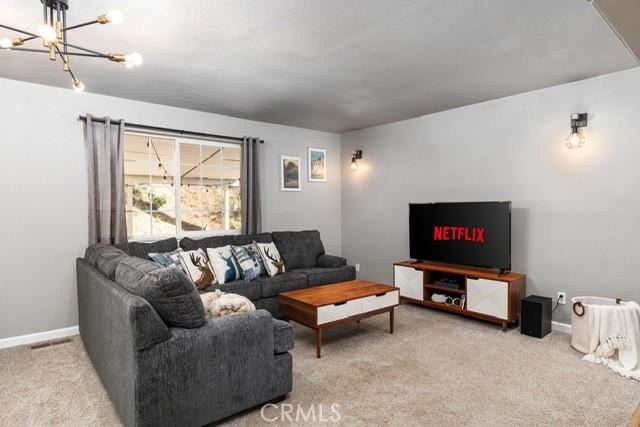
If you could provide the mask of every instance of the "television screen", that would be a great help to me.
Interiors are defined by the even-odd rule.
[[[511,202],[466,202],[462,203],[444,203],[410,204],[410,256],[414,259],[510,270],[511,266]]]

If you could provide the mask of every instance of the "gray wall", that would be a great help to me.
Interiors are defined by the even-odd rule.
[[[274,230],[316,228],[320,230],[327,252],[339,254],[341,250],[340,195],[340,135],[270,124],[91,94],[8,80],[0,79],[0,127],[2,134],[0,141],[0,193],[1,197],[0,222],[2,226],[0,253],[0,339],[77,325],[77,313],[75,273],[75,258],[83,254],[87,241],[87,185],[81,123],[77,121],[78,114],[89,113],[127,119],[132,122],[166,127],[237,136],[259,136],[265,140],[262,163],[263,229]],[[302,192],[280,192],[278,164],[282,153],[302,157]],[[306,147],[327,148],[328,183],[311,183],[306,180]]]
[[[569,298],[579,295],[596,295],[640,300],[640,286],[635,283],[640,247],[640,121],[640,69],[627,71],[345,134],[342,138],[342,225],[343,255],[361,264],[360,277],[392,282],[392,262],[408,258],[408,202],[513,200],[512,270],[527,273],[527,293],[556,297],[557,291],[566,291]],[[589,112],[588,143],[582,150],[570,151],[562,145],[568,131],[571,112]],[[362,149],[364,158],[357,173],[348,169],[348,157],[355,148]],[[570,304],[555,312],[554,320],[570,323]]]

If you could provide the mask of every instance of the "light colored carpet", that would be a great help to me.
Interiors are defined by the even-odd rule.
[[[296,347],[294,351],[294,390],[282,404],[300,405],[306,413],[312,405],[323,405],[325,418],[331,417],[330,404],[339,403],[340,425],[359,426],[384,425],[410,426],[419,425],[626,425],[640,400],[640,383],[620,377],[605,368],[581,362],[581,355],[570,348],[568,334],[553,333],[541,340],[520,335],[518,329],[505,333],[493,325],[404,304],[396,312],[396,334],[388,334],[388,315],[383,315],[363,321],[360,326],[348,325],[326,332],[322,359],[315,359],[315,340],[312,331],[295,325]],[[84,351],[77,336],[72,343],[36,350],[23,347],[0,351],[0,426],[41,425],[115,425],[120,422]],[[291,425],[288,421],[266,424],[257,408],[224,421],[225,426]],[[271,409],[265,413],[273,417],[276,413]],[[300,424],[313,425],[300,419]]]

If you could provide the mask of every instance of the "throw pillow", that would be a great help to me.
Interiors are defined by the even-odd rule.
[[[263,261],[256,241],[253,241],[251,244],[243,245],[250,257],[258,264],[260,269],[259,276],[265,275],[267,274],[265,265]]]
[[[239,277],[237,265],[232,253],[230,244],[222,247],[214,248],[207,248],[207,254],[211,265],[215,274],[217,281],[221,285],[238,279]]]
[[[232,252],[240,268],[240,271],[244,280],[249,281],[254,279],[259,276],[260,272],[260,265],[253,257],[249,255],[247,248],[242,246],[231,246]]]
[[[179,253],[179,256],[183,269],[191,279],[199,290],[205,289],[212,284],[216,284],[216,278],[207,259],[206,253],[201,249],[191,251],[183,251]]]
[[[266,271],[269,276],[274,276],[278,274],[284,273],[285,269],[284,263],[276,246],[273,242],[269,243],[256,243],[265,266]]]
[[[161,266],[166,267],[177,268],[184,271],[181,261],[180,255],[183,251],[182,247],[176,250],[171,252],[157,253],[149,253],[149,258],[154,262]]]

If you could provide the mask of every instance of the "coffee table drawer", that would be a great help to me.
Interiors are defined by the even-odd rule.
[[[355,299],[342,304],[321,306],[317,308],[317,324],[319,325],[339,320],[362,313],[362,299]]]
[[[388,307],[397,305],[399,302],[399,290],[394,290],[378,296],[372,296],[363,298],[362,305],[362,313],[369,312]]]

